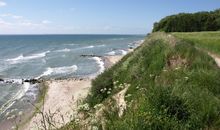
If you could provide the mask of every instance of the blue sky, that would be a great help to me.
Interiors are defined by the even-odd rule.
[[[220,0],[0,0],[0,34],[145,34],[151,31],[154,22],[159,20],[165,16],[182,12],[210,11],[215,9],[220,8]]]

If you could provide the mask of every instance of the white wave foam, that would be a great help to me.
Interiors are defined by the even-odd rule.
[[[56,52],[70,52],[71,50],[67,48],[64,49],[54,51]]]
[[[107,45],[101,44],[103,45],[99,45],[96,47],[103,47]]]
[[[63,45],[74,46],[79,44],[65,44]]]
[[[21,89],[9,100],[4,104],[1,106],[0,111],[0,116],[2,114],[8,109],[18,100],[22,98],[26,93],[30,87],[30,83],[24,82],[24,84],[23,84]]]
[[[90,49],[96,47],[92,45],[91,46],[87,46],[78,48],[76,48],[76,50],[85,49]]]
[[[122,55],[126,55],[127,53],[128,52],[124,50],[120,50]]]
[[[50,68],[52,67],[46,68],[48,69],[44,72],[43,73],[43,74],[37,77],[37,79],[42,78],[40,77],[47,76],[53,74],[58,74],[69,73],[73,73],[74,72],[79,68],[75,65],[71,66],[62,67]]]
[[[23,62],[30,60],[41,58],[45,57],[47,53],[48,53],[51,51],[47,51],[45,52],[34,54],[27,56],[23,56],[23,54],[15,58],[9,59],[8,59],[5,61],[12,63],[10,64],[15,64]]]
[[[112,51],[105,54],[109,55],[115,55],[117,53],[114,51]]]
[[[91,59],[95,60],[99,67],[100,68],[98,74],[99,72],[99,74],[104,72],[105,69],[103,60],[101,58],[97,57],[94,57]]]
[[[87,49],[91,48],[94,48],[94,46],[92,45],[90,46],[84,47],[85,49],[89,48]]]

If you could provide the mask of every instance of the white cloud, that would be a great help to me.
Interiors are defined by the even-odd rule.
[[[7,22],[0,18],[0,27],[11,25],[11,23]]]
[[[22,16],[15,15],[13,16],[12,17],[12,18],[17,19],[22,19],[24,17]]]
[[[1,14],[0,17],[7,17],[15,19],[22,19],[24,17],[22,16],[16,15],[9,13],[5,13],[7,14]]]
[[[43,19],[42,24],[50,24],[52,22],[48,20],[44,20]]]
[[[0,1],[0,7],[6,6],[8,4],[2,1]]]

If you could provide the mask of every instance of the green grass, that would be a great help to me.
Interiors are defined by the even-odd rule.
[[[91,94],[87,97],[86,101],[90,106],[92,108],[97,104],[101,103],[107,106],[107,110],[105,114],[106,123],[105,127],[110,130],[149,130],[192,129],[220,129],[220,70],[213,59],[205,53],[196,49],[194,44],[186,40],[174,40],[170,38],[170,36],[164,33],[153,33],[146,39],[144,44],[133,52],[126,56],[117,64],[96,78],[92,83]],[[126,94],[127,109],[122,117],[118,117],[118,112],[113,101],[111,103],[112,96],[123,89],[123,84],[128,84],[129,88]],[[173,46],[174,41],[178,42]],[[180,36],[184,36],[183,32]],[[109,90],[112,93],[108,93]],[[92,109],[90,115],[92,115]]]
[[[220,55],[220,32],[218,31],[214,32],[198,32],[182,33],[171,33],[173,34],[179,38],[189,41],[195,44],[195,45],[204,49],[206,49],[212,52]]]

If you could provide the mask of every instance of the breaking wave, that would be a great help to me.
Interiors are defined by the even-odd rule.
[[[23,56],[23,54],[22,54],[19,56],[15,58],[4,60],[6,61],[12,63],[10,64],[15,64],[28,61],[31,60],[45,57],[47,53],[51,52],[49,51],[44,52],[35,54],[34,54],[27,56]]]

